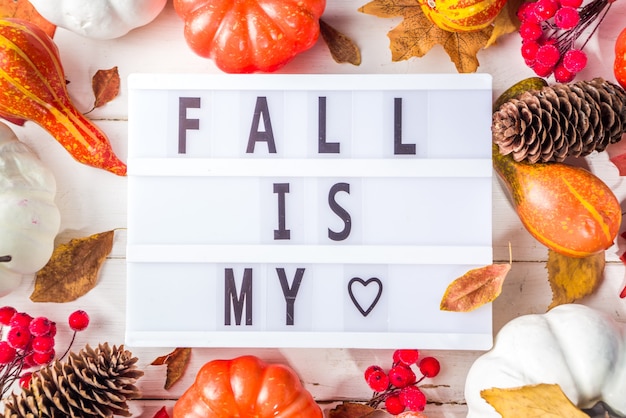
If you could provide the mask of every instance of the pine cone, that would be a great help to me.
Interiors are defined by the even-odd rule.
[[[66,362],[56,361],[33,374],[29,387],[17,395],[13,393],[5,403],[4,418],[44,418],[79,417],[86,418],[122,416],[131,416],[127,401],[139,397],[138,388],[133,384],[144,374],[134,366],[137,361],[130,351],[124,350],[123,346],[111,348],[106,342],[94,350],[88,345],[77,354],[71,352]]]
[[[492,127],[493,142],[498,145],[500,151],[503,155],[512,154],[515,161],[540,162],[562,162],[567,156],[582,157],[594,151],[603,151],[609,144],[618,142],[626,131],[626,91],[617,85],[599,78],[588,81],[580,81],[569,84],[557,84],[545,87],[538,91],[528,91],[516,98],[506,102],[493,114]]]

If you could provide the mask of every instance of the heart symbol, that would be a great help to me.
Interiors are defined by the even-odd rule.
[[[349,295],[353,303],[362,315],[365,317],[371,312],[378,302],[381,296],[383,289],[383,285],[380,279],[373,277],[367,280],[364,280],[358,277],[354,277],[349,281],[348,285],[348,289]],[[366,309],[364,309],[361,303],[357,299],[354,293],[353,288],[356,282],[364,288],[372,283],[376,284],[378,288],[377,293],[375,297]]]

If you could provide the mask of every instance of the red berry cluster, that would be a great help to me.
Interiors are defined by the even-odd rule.
[[[565,83],[573,80],[577,74],[587,66],[587,54],[582,50],[589,39],[608,11],[614,0],[593,0],[583,6],[583,0],[535,0],[537,1],[523,3],[518,10],[517,15],[521,22],[519,32],[522,39],[521,54],[528,66],[533,69],[538,76],[547,77],[553,74],[557,82]],[[585,41],[580,45],[575,44],[581,34],[599,17],[602,12],[602,16]]]
[[[44,316],[34,317],[25,312],[21,312],[10,306],[0,307],[0,325],[3,338],[0,342],[0,395],[4,395],[17,379],[22,386],[28,386],[32,375],[32,371],[24,371],[52,363],[56,354],[55,347],[56,323]],[[85,311],[76,311],[69,316],[69,324],[75,336],[76,332],[86,328],[90,319]]]
[[[417,385],[426,378],[436,377],[440,370],[440,363],[435,357],[420,357],[419,351],[414,349],[403,349],[394,351],[392,366],[387,373],[380,366],[374,365],[368,367],[364,374],[366,382],[375,393],[368,404],[375,408],[384,402],[385,408],[390,414],[397,415],[408,409],[412,411],[423,411],[426,404],[426,397]],[[419,380],[411,367],[416,364],[421,374]]]

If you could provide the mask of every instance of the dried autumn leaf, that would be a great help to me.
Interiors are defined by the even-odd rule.
[[[340,32],[323,20],[320,19],[320,30],[323,38],[329,48],[332,58],[338,63],[349,63],[358,66],[361,64],[361,55],[358,46],[348,37],[344,34]]]
[[[92,79],[92,87],[95,97],[94,109],[100,107],[111,101],[118,96],[120,89],[120,79],[117,66],[107,70],[98,70]]]
[[[502,289],[502,285],[507,275],[511,268],[511,264],[492,264],[485,266],[470,270],[460,277],[454,280],[447,288],[440,303],[440,309],[445,311],[464,312],[468,312],[495,300],[500,294]]]
[[[51,23],[41,16],[28,0],[0,0],[0,17],[5,18],[17,18],[26,20],[36,25],[43,30],[46,34],[52,38],[54,36],[57,26]]]
[[[597,288],[602,278],[605,265],[605,251],[587,257],[579,258],[570,257],[563,255],[549,249],[547,265],[548,277],[553,296],[549,309],[562,304],[573,302],[585,296],[592,294]]]
[[[360,12],[384,18],[403,17],[403,21],[388,33],[393,62],[400,61],[415,57],[422,57],[438,44],[442,45],[459,73],[468,73],[475,72],[480,65],[476,55],[481,50],[494,43],[499,36],[511,32],[511,23],[508,15],[496,20],[495,24],[478,31],[460,32],[451,32],[441,29],[425,16],[417,0],[374,0],[359,8]]]
[[[169,354],[156,358],[150,365],[167,365],[166,376],[166,381],[164,385],[164,389],[168,390],[183,376],[189,362],[191,352],[191,348],[177,348]]]
[[[520,23],[519,19],[517,17],[517,11],[524,0],[507,0],[503,8],[494,21],[493,30],[490,38],[485,47],[486,48],[496,43],[496,40],[501,36],[515,32],[519,29]]]
[[[373,407],[363,404],[351,402],[344,402],[337,406],[329,412],[329,418],[362,418],[375,411]]]
[[[99,233],[84,238],[72,239],[69,243],[59,245],[54,251],[49,261],[36,275],[34,289],[30,297],[33,302],[56,302],[60,303],[73,301],[87,293],[97,285],[98,274],[103,263],[107,256],[112,250],[114,231]]]
[[[573,418],[589,418],[589,416],[577,408],[565,395],[559,385],[555,384],[540,384],[504,389],[496,388],[486,389],[481,391],[481,397],[487,401],[504,418],[560,418],[564,417]]]

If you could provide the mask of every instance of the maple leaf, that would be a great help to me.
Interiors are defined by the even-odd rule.
[[[114,231],[108,231],[81,238],[73,239],[68,244],[62,244],[55,248],[49,261],[36,275],[34,289],[30,297],[33,302],[69,302],[77,299],[90,291],[97,284],[98,274],[101,267],[108,254],[112,250]]]
[[[487,401],[504,418],[516,418],[520,417],[531,418],[558,418],[562,417],[575,418],[589,418],[589,416],[576,407],[565,395],[558,384],[539,384],[537,385],[527,385],[522,387],[501,389],[497,388],[486,389],[481,391],[481,397]]]
[[[605,265],[605,251],[586,257],[580,258],[576,258],[563,255],[549,249],[547,265],[548,276],[553,295],[552,303],[550,304],[549,309],[561,304],[570,303],[593,293],[597,288],[602,278]]]
[[[460,277],[454,280],[447,288],[442,298],[440,305],[440,309],[445,311],[464,312],[468,312],[495,300],[501,293],[503,282],[511,268],[511,264],[493,264],[470,270]]]
[[[517,29],[516,17],[511,12],[513,5],[503,8],[493,24],[481,30],[462,32],[452,32],[444,30],[435,25],[423,12],[418,0],[374,0],[359,8],[360,12],[380,17],[389,18],[401,16],[405,19],[388,33],[392,55],[392,61],[396,62],[426,55],[435,45],[440,44],[449,56],[459,73],[468,73],[475,72],[479,65],[477,54],[480,50],[493,44],[499,36],[512,32]]]
[[[189,362],[191,352],[191,348],[179,348],[181,347],[175,349],[169,354],[156,358],[150,365],[167,365],[166,376],[166,381],[164,385],[164,389],[168,390],[183,376]]]

